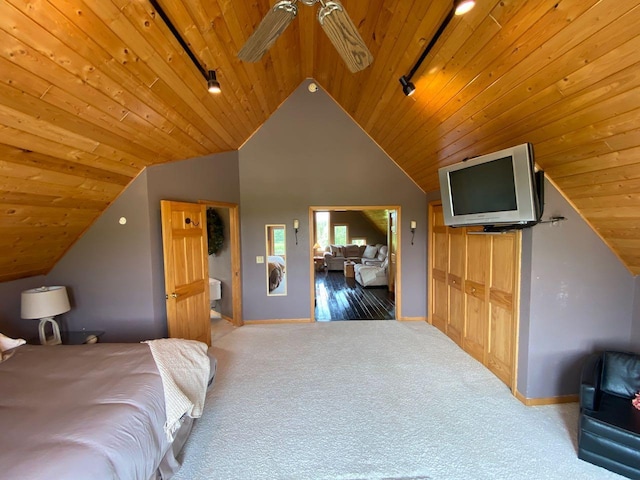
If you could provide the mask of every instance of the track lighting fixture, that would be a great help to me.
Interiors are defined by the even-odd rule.
[[[473,0],[456,0],[458,1],[454,1],[455,15],[463,15],[471,10],[475,5],[475,1]]]
[[[399,80],[402,86],[403,91],[406,96],[411,96],[415,91],[415,85],[411,82],[408,80],[406,76],[402,76]]]
[[[220,85],[217,79],[215,70],[209,70],[208,73],[207,83],[208,87],[208,91],[211,93],[220,93],[221,91]]]
[[[165,23],[175,38],[185,51],[191,60],[207,82],[209,92],[214,93],[220,93],[221,91],[220,85],[217,79],[215,70],[205,70],[205,69],[190,49],[160,5],[156,0],[149,0],[151,5],[156,11],[160,17]]]
[[[452,7],[445,18],[433,37],[411,70],[408,75],[403,75],[399,80],[402,86],[403,92],[407,97],[413,94],[415,90],[415,85],[410,81],[420,66],[440,37],[452,19],[456,15],[463,15],[472,9],[475,4],[475,0],[454,0]]]

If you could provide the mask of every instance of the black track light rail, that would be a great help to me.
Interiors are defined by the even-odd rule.
[[[191,50],[162,8],[156,0],[149,0],[152,6],[160,16],[176,39],[180,44],[188,55],[194,64],[206,80],[208,80],[208,73]]]
[[[407,76],[405,76],[406,80],[410,81],[425,59],[455,15],[455,4],[449,12],[445,18],[437,31],[419,58]]]

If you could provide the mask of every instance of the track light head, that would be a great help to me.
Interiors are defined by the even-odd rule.
[[[209,70],[207,79],[208,91],[211,93],[216,93],[216,94],[221,92],[221,89],[220,84],[217,79],[215,70]]]
[[[415,86],[412,82],[408,80],[406,76],[403,75],[399,80],[402,86],[403,93],[407,96],[411,96],[415,91]]]
[[[475,0],[454,0],[454,5],[455,15],[463,15],[471,10],[475,5]]]

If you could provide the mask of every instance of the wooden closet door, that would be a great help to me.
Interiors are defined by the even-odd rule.
[[[499,378],[514,389],[515,376],[517,317],[517,279],[519,275],[520,232],[511,232],[501,235],[491,236],[491,254],[489,300],[489,331],[486,366]]]
[[[488,307],[487,302],[488,287],[487,287],[489,275],[488,270],[490,239],[487,235],[468,233],[465,235],[466,245],[466,272],[464,280],[465,316],[463,343],[463,349],[477,360],[484,364],[486,363],[486,348]]]
[[[431,250],[430,263],[431,267],[430,278],[430,288],[429,292],[430,302],[430,318],[431,324],[446,333],[448,313],[448,295],[447,280],[448,258],[448,241],[447,228],[444,224],[444,219],[442,211],[442,205],[430,205],[431,237]]]
[[[447,279],[449,302],[449,313],[446,333],[453,341],[462,347],[463,337],[462,337],[464,326],[464,307],[463,280],[465,272],[466,257],[465,238],[465,232],[463,228],[448,228],[449,260],[449,265]]]

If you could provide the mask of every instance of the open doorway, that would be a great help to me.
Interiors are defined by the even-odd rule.
[[[229,332],[235,327],[243,325],[241,305],[240,252],[239,227],[239,214],[237,204],[222,202],[200,201],[207,207],[208,261],[210,300],[210,314],[212,329],[212,341]]]
[[[400,285],[398,269],[399,261],[399,229],[395,227],[399,223],[400,206],[333,206],[329,207],[310,207],[309,217],[312,266],[311,271],[311,318],[317,321],[352,320],[390,320],[400,317],[399,305],[397,301]]]

